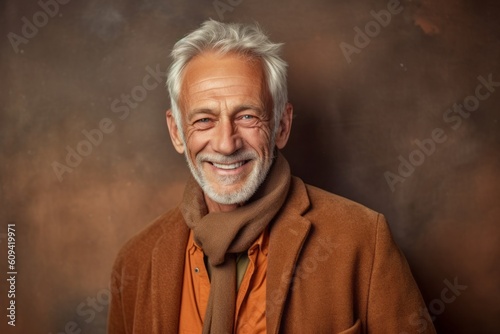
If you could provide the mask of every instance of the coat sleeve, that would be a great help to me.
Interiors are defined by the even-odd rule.
[[[374,256],[369,288],[367,311],[367,325],[366,332],[372,334],[382,334],[393,333],[398,334],[421,333],[436,334],[432,321],[429,316],[425,304],[405,258],[393,240],[384,216],[379,215],[377,220]]]

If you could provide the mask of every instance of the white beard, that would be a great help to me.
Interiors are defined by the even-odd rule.
[[[274,139],[271,143],[269,152],[271,156],[267,158],[261,158],[253,151],[239,151],[229,156],[214,154],[205,154],[201,153],[196,156],[196,167],[189,157],[189,152],[185,148],[185,156],[191,173],[207,196],[217,203],[225,205],[244,203],[250,199],[266,178],[273,161],[274,143]],[[248,176],[246,181],[239,191],[225,192],[226,191],[217,192],[210,182],[207,182],[203,168],[203,164],[206,160],[221,163],[228,163],[236,161],[251,160],[256,164]],[[216,176],[216,182],[222,187],[231,185],[238,181],[242,177],[238,175],[230,176]]]

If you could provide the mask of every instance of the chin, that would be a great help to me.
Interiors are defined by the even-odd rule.
[[[239,204],[248,201],[252,196],[255,192],[256,189],[251,189],[253,188],[246,185],[240,186],[228,186],[226,190],[219,189],[215,190],[210,184],[206,183],[201,187],[206,195],[215,202],[221,204],[226,205]]]

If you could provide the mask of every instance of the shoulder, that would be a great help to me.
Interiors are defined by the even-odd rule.
[[[302,216],[310,225],[308,237],[305,242],[305,256],[315,256],[314,252],[318,245],[325,247],[331,253],[335,252],[336,256],[331,258],[344,268],[348,267],[352,269],[352,275],[360,275],[359,268],[365,268],[363,275],[369,275],[376,259],[376,253],[384,254],[383,258],[387,260],[391,258],[401,256],[400,251],[394,241],[387,223],[383,215],[363,205],[343,197],[303,183],[299,178],[294,192],[304,200],[308,203],[307,209],[303,211]]]
[[[380,214],[377,212],[361,204],[346,198],[326,191],[311,185],[304,184],[306,190],[309,197],[310,207],[306,214],[309,216],[317,216],[326,219],[328,218],[338,222],[352,222],[375,221]]]
[[[303,199],[309,203],[307,210],[304,211],[303,215],[311,224],[311,232],[317,236],[330,236],[335,239],[347,239],[354,246],[364,248],[368,246],[369,248],[373,247],[377,237],[377,233],[380,229],[384,230],[388,230],[388,226],[383,215],[359,203],[308,184],[303,183],[299,178],[296,187],[302,187],[303,191]]]

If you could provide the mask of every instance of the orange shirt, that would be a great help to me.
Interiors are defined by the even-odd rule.
[[[266,303],[266,281],[268,246],[268,233],[266,229],[247,251],[249,262],[237,293],[234,334],[252,333],[266,333],[265,307]],[[210,291],[210,280],[204,262],[204,255],[202,249],[194,242],[193,235],[191,230],[186,250],[181,307],[180,313],[179,334],[201,334]]]

